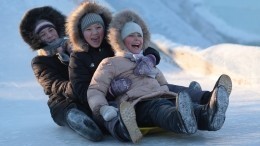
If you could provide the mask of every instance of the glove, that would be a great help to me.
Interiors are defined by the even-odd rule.
[[[111,95],[114,95],[112,96],[117,97],[127,92],[130,87],[132,83],[130,79],[128,78],[118,77],[117,79],[117,77],[113,79],[110,85],[109,91]]]
[[[103,118],[105,121],[109,121],[115,117],[117,116],[118,109],[112,106],[105,105],[101,107],[100,110],[100,114]]]
[[[62,41],[60,46],[62,47],[64,51],[70,54],[72,53],[72,45],[68,38],[64,38],[64,41]]]
[[[70,56],[67,54],[63,52],[61,53],[57,53],[58,57],[61,61],[65,61],[69,62]]]
[[[145,75],[149,76],[153,74],[153,71],[152,71],[154,67],[156,64],[156,59],[154,55],[150,54],[146,56],[145,56],[140,59],[141,60],[137,62],[137,65],[134,70],[134,74],[138,76],[145,76]]]

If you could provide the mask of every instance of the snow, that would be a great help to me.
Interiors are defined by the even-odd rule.
[[[134,10],[144,18],[152,34],[152,39],[155,48],[159,48],[162,59],[159,67],[163,72],[169,82],[179,85],[188,86],[191,81],[195,80],[199,82],[204,90],[212,90],[213,86],[219,75],[223,73],[230,75],[233,82],[233,89],[230,98],[230,102],[225,123],[221,130],[213,132],[205,131],[199,131],[193,135],[178,135],[171,133],[162,133],[145,136],[139,144],[144,145],[253,145],[260,145],[260,93],[259,89],[260,85],[260,71],[259,67],[260,59],[260,47],[258,47],[260,41],[260,37],[255,34],[251,34],[240,29],[229,26],[229,24],[213,14],[202,0],[173,0],[156,1],[144,0],[140,1],[136,0],[126,0],[122,1],[114,0],[100,0],[99,2],[110,8],[114,12],[127,8]],[[47,104],[47,97],[36,80],[31,69],[30,62],[35,53],[31,51],[28,45],[23,42],[19,33],[19,24],[22,17],[26,10],[34,7],[46,5],[51,5],[57,8],[67,15],[75,8],[80,0],[69,1],[57,0],[51,0],[39,1],[35,0],[13,1],[3,0],[0,2],[1,14],[0,12],[1,21],[0,26],[1,30],[0,45],[1,51],[0,64],[1,68],[0,73],[0,114],[1,118],[0,123],[0,145],[9,146],[50,145],[60,145],[64,146],[75,145],[131,145],[131,143],[121,143],[114,139],[110,136],[106,136],[102,142],[93,142],[89,141],[69,130],[58,126],[52,121]],[[219,6],[225,6],[225,1],[217,1],[222,4]],[[240,23],[246,23],[242,19]],[[236,7],[240,7],[239,2]]]

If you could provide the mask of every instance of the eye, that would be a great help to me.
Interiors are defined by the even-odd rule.
[[[40,36],[42,38],[47,34],[43,33],[40,33],[39,37]]]
[[[129,37],[134,37],[134,36],[133,32],[132,34],[129,34]]]

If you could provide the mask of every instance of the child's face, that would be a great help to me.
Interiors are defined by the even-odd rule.
[[[103,40],[104,36],[104,29],[102,25],[98,23],[96,23],[91,25],[83,31],[83,34],[84,38],[91,47],[95,48],[99,48]]]
[[[49,27],[45,28],[39,32],[40,40],[46,43],[50,43],[59,38],[59,36],[56,30],[52,27]]]
[[[143,43],[143,39],[142,35],[136,32],[134,33],[132,33],[126,37],[123,41],[125,45],[127,48],[131,53],[136,54],[140,53],[142,51]]]

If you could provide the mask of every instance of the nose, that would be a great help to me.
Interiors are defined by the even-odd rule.
[[[138,35],[134,35],[134,39],[135,41],[139,40],[139,36]]]
[[[52,36],[52,34],[48,32],[47,34],[47,38],[51,38]]]
[[[93,29],[92,32],[92,34],[97,34],[98,32],[98,30],[97,29]]]

